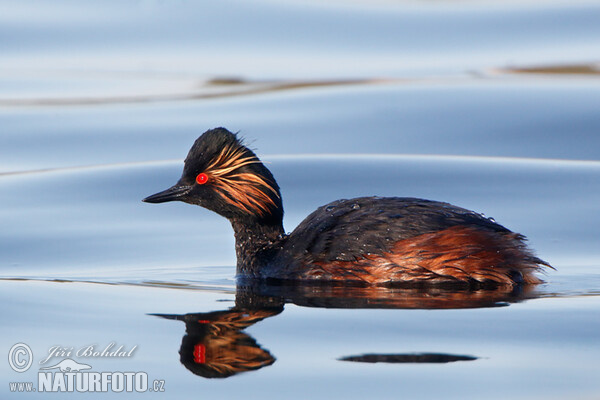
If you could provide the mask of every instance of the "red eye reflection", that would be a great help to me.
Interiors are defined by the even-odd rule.
[[[202,185],[208,182],[208,175],[204,173],[199,173],[196,178],[196,182],[201,185]]]

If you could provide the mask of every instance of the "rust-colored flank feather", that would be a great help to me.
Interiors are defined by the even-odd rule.
[[[265,191],[269,191],[276,196],[279,196],[277,192],[267,180],[253,173],[239,172],[235,172],[242,167],[251,164],[261,163],[259,159],[252,155],[248,156],[244,148],[237,146],[227,146],[208,165],[205,172],[212,180],[213,184],[218,190],[219,195],[227,202],[249,213],[264,216],[275,204],[269,195]]]
[[[523,243],[521,235],[512,232],[500,234],[466,226],[456,226],[436,232],[424,234],[408,239],[397,241],[388,252],[377,254],[367,254],[354,261],[317,262],[305,269],[306,279],[320,279],[354,281],[377,285],[407,282],[427,282],[432,283],[455,282],[494,282],[500,284],[511,284],[516,283],[535,284],[543,282],[532,273],[540,269],[540,264],[550,266],[531,255]]]

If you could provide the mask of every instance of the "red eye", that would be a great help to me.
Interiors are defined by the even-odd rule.
[[[208,182],[208,175],[204,173],[199,173],[196,178],[196,182],[201,185],[202,185]]]

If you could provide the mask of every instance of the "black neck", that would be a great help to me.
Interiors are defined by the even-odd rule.
[[[284,235],[284,229],[281,221],[268,223],[254,220],[248,221],[232,220],[231,223],[234,230],[236,245],[237,267],[237,274],[252,276],[258,276],[259,269],[269,261],[276,246],[276,243],[280,242]]]

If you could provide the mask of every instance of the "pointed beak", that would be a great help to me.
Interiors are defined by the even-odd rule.
[[[142,200],[143,202],[152,203],[160,203],[179,200],[182,200],[182,197],[186,195],[192,188],[188,186],[175,185],[175,186],[158,193],[149,196]]]

